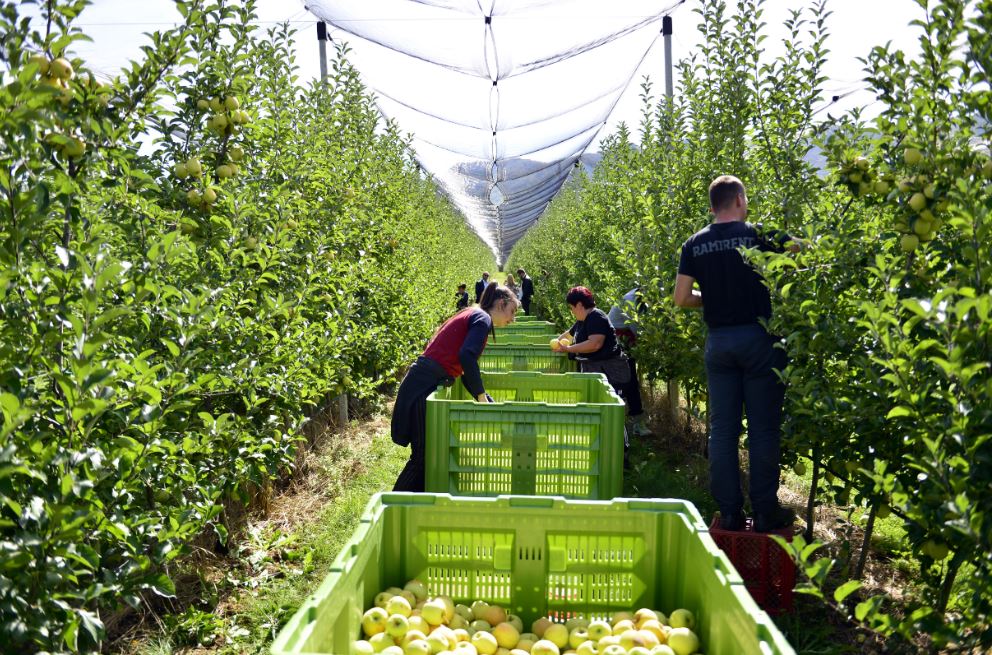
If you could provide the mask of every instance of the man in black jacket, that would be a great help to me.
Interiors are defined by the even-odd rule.
[[[525,314],[530,315],[530,303],[534,292],[533,281],[527,274],[523,268],[517,269],[517,274],[521,284],[521,301]]]
[[[489,283],[489,272],[483,272],[481,279],[475,283],[475,302],[479,303],[482,295]]]

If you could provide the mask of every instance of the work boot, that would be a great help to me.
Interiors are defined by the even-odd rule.
[[[744,529],[745,525],[745,516],[742,511],[738,510],[739,511],[725,514],[722,511],[719,524],[721,530],[732,531],[739,531]]]
[[[754,530],[757,532],[771,532],[792,526],[796,518],[795,512],[791,509],[779,506],[769,512],[755,513],[754,518]]]
[[[644,421],[644,415],[638,415],[638,416],[628,418],[628,431],[636,437],[646,437],[652,434],[651,430],[646,425]]]

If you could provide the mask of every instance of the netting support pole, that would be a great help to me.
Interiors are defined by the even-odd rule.
[[[666,79],[666,96],[671,99],[674,93],[673,80],[672,38],[673,30],[673,25],[671,16],[663,16],[662,34],[664,39],[664,44]]]
[[[326,82],[328,72],[327,69],[327,61],[326,46],[327,38],[326,23],[323,21],[317,21],[317,34],[319,50],[321,81]]]

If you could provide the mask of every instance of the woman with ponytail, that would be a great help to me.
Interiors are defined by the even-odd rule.
[[[483,292],[478,306],[463,309],[445,322],[434,335],[424,352],[408,370],[399,388],[391,420],[391,438],[398,445],[411,447],[410,458],[394,485],[394,491],[425,491],[426,401],[428,396],[441,384],[449,386],[461,375],[465,387],[478,402],[493,402],[483,387],[478,361],[494,328],[506,326],[513,322],[520,302],[514,293],[504,286],[493,283],[487,286]]]

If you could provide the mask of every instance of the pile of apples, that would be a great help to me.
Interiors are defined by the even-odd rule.
[[[693,630],[696,621],[689,610],[677,609],[668,616],[659,611],[644,608],[633,612],[618,612],[608,619],[571,618],[563,624],[542,617],[534,621],[529,632],[525,632],[522,619],[501,607],[478,600],[469,605],[456,604],[447,596],[429,596],[427,586],[413,579],[402,588],[392,587],[376,595],[374,607],[364,613],[361,623],[364,638],[355,642],[353,651],[359,655],[550,655],[689,655],[700,652],[700,640]]]
[[[573,343],[573,339],[571,335],[567,335],[561,339],[557,338],[552,338],[550,341],[550,346],[553,351],[559,351]]]

